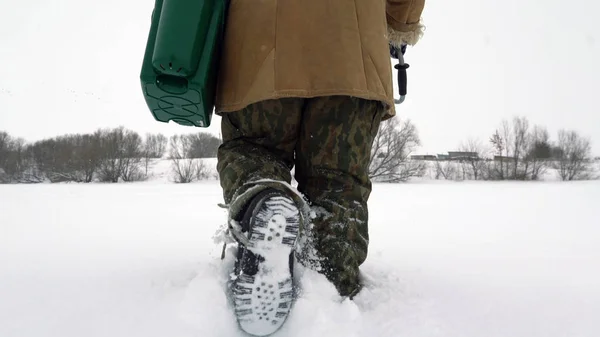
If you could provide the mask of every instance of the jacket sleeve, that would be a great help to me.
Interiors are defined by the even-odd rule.
[[[423,34],[424,28],[421,22],[421,16],[424,6],[425,0],[386,0],[386,12],[388,32],[388,36],[391,45],[399,48],[402,44],[415,45]]]

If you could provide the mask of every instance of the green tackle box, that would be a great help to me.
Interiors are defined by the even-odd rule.
[[[140,77],[143,92],[147,105],[156,120],[162,122],[173,121],[181,125],[203,127],[209,127],[214,108],[218,69],[225,24],[227,0],[156,0],[149,36],[147,43]]]

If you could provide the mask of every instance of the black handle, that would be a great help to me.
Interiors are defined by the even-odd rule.
[[[401,104],[404,100],[407,93],[407,69],[409,68],[409,64],[404,63],[404,55],[406,51],[406,44],[399,48],[390,45],[390,53],[391,57],[398,60],[398,64],[393,67],[398,71],[397,75],[399,90],[400,98],[395,100],[395,104]]]
[[[404,64],[399,63],[393,67],[398,70],[397,76],[400,96],[406,96],[407,92],[407,71],[405,71],[409,68],[409,64]]]

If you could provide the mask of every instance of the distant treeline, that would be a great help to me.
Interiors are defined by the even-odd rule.
[[[410,156],[421,144],[416,126],[409,120],[390,119],[382,123],[373,141],[369,166],[369,175],[374,182],[402,182],[414,177],[429,176],[434,179],[463,180],[540,180],[550,168],[564,180],[598,179],[596,164],[591,155],[590,140],[575,131],[559,130],[556,140],[552,140],[546,128],[538,125],[532,127],[526,117],[515,117],[511,122],[504,120],[485,143],[477,139],[469,139],[448,155],[428,156]],[[101,129],[91,134],[66,135],[31,143],[0,131],[0,183],[79,182],[102,182],[137,181],[147,179],[152,159],[167,157],[171,161],[172,180],[181,184],[207,178],[210,173],[199,158],[215,158],[222,140],[206,132],[168,137],[160,134],[147,134],[143,137],[133,131],[120,127],[115,129]]]
[[[460,157],[433,161],[432,176],[436,179],[463,180],[540,180],[550,168],[557,173],[560,179],[567,181],[574,180],[598,179],[597,160],[592,157],[590,139],[582,136],[574,130],[559,130],[555,141],[551,139],[548,131],[545,127],[538,125],[531,127],[527,117],[515,117],[511,122],[504,120],[499,128],[494,131],[486,144],[477,139],[469,139],[459,147],[458,152],[453,152]]]
[[[150,160],[166,156],[181,158],[206,158],[215,157],[221,141],[218,137],[204,133],[173,136],[169,139],[161,134],[147,134],[143,137],[136,132],[121,127],[113,129],[101,129],[91,134],[77,134],[60,136],[31,143],[27,143],[24,139],[14,137],[7,133],[0,131],[0,183],[77,182],[87,183],[95,181],[102,182],[137,181],[147,179]]]

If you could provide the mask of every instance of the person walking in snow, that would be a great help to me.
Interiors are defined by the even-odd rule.
[[[371,190],[368,172],[372,144],[381,120],[395,116],[390,50],[416,44],[422,34],[420,19],[425,0],[260,0],[232,0],[229,8],[217,91],[216,113],[220,115],[223,142],[218,151],[218,171],[228,213],[230,232],[239,243],[235,274],[231,285],[237,318],[244,330],[257,335],[269,334],[280,326],[288,315],[293,297],[292,278],[292,255],[298,243],[306,241],[316,254],[296,254],[301,262],[314,265],[333,283],[340,295],[352,297],[360,290],[359,267],[366,259],[369,240],[367,203]],[[294,166],[297,191],[290,186]]]

